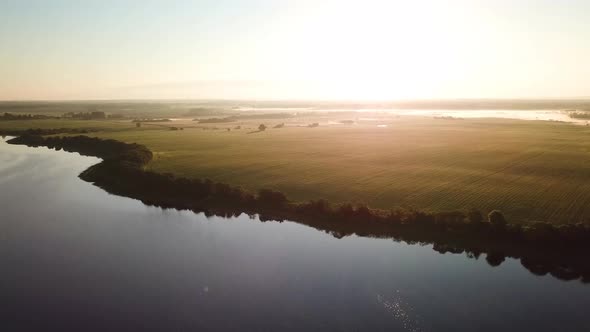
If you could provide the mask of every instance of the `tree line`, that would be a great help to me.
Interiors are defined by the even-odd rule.
[[[590,263],[587,259],[590,249],[590,226],[582,223],[559,225],[543,222],[520,224],[509,223],[500,210],[493,210],[486,214],[474,209],[463,211],[431,212],[397,208],[387,210],[371,208],[364,204],[333,204],[325,200],[315,200],[304,202],[292,202],[281,192],[269,189],[262,189],[255,193],[234,186],[205,179],[178,178],[171,174],[153,172],[145,169],[145,165],[153,158],[152,152],[145,146],[83,136],[65,137],[44,137],[27,133],[14,139],[9,143],[33,146],[45,146],[102,158],[103,162],[89,168],[79,176],[83,179],[93,183],[111,193],[138,199],[147,204],[168,208],[184,209],[224,216],[243,214],[258,215],[261,220],[292,220],[327,232],[337,237],[352,235],[392,238],[397,241],[433,245],[433,249],[442,253],[465,253],[473,259],[485,252],[489,265],[500,265],[506,257],[518,258],[530,272],[540,275],[549,274],[564,280],[579,279],[590,283]]]
[[[58,119],[58,117],[45,115],[41,114],[14,114],[6,112],[0,115],[0,121],[24,120],[34,120],[53,119]]]

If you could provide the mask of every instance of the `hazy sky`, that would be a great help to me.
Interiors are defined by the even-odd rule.
[[[350,1],[292,0],[130,1],[0,0],[0,99],[208,98],[321,99],[349,99],[562,97],[590,96],[590,0],[512,0]]]

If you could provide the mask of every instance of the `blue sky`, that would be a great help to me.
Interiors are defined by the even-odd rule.
[[[0,99],[214,98],[325,99],[477,98],[576,97],[590,95],[590,9],[590,1],[552,1],[542,0],[502,1],[466,0],[436,1],[320,1],[243,0],[191,1],[0,1]]]

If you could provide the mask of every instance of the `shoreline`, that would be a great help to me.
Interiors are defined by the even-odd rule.
[[[242,214],[259,215],[261,221],[274,220],[288,220],[309,226],[328,233],[338,238],[354,234],[366,237],[391,238],[396,241],[404,241],[410,244],[433,244],[433,250],[443,253],[465,253],[468,257],[477,258],[483,253],[487,254],[486,259],[491,266],[498,266],[508,257],[519,259],[524,267],[535,275],[549,275],[562,280],[580,280],[585,283],[590,283],[590,263],[585,259],[590,251],[590,226],[581,224],[557,226],[546,223],[537,223],[526,226],[511,224],[493,224],[483,221],[468,221],[468,215],[462,211],[430,213],[408,210],[388,210],[372,209],[364,205],[341,204],[336,206],[324,200],[320,200],[298,203],[290,201],[283,193],[264,189],[254,194],[232,186],[207,180],[186,179],[145,170],[145,166],[153,157],[152,152],[143,145],[129,144],[114,140],[105,140],[83,136],[59,137],[44,137],[40,135],[58,133],[26,132],[20,136],[12,139],[7,143],[31,146],[43,146],[100,158],[104,160],[84,171],[78,176],[112,194],[138,199],[148,205],[201,212],[207,215],[234,216]]]

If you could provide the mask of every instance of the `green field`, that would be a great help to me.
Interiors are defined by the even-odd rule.
[[[205,178],[240,186],[253,191],[262,188],[271,188],[282,191],[295,201],[324,198],[334,202],[364,202],[375,208],[404,207],[435,211],[476,208],[486,212],[493,209],[501,209],[510,221],[542,220],[556,223],[585,222],[590,221],[590,127],[551,122],[484,119],[447,120],[415,117],[389,117],[360,121],[355,125],[339,125],[329,124],[346,117],[299,118],[283,121],[277,119],[210,125],[211,130],[196,129],[194,121],[174,121],[174,126],[187,127],[180,132],[163,127],[146,125],[138,129],[128,121],[115,122],[50,120],[32,121],[7,121],[0,124],[0,128],[49,127],[90,127],[102,130],[89,135],[144,144],[156,154],[149,166],[152,170],[186,177]],[[261,121],[270,126],[287,121],[287,127],[252,133]],[[299,126],[313,121],[321,123],[317,129]],[[241,124],[242,130],[225,130]]]

